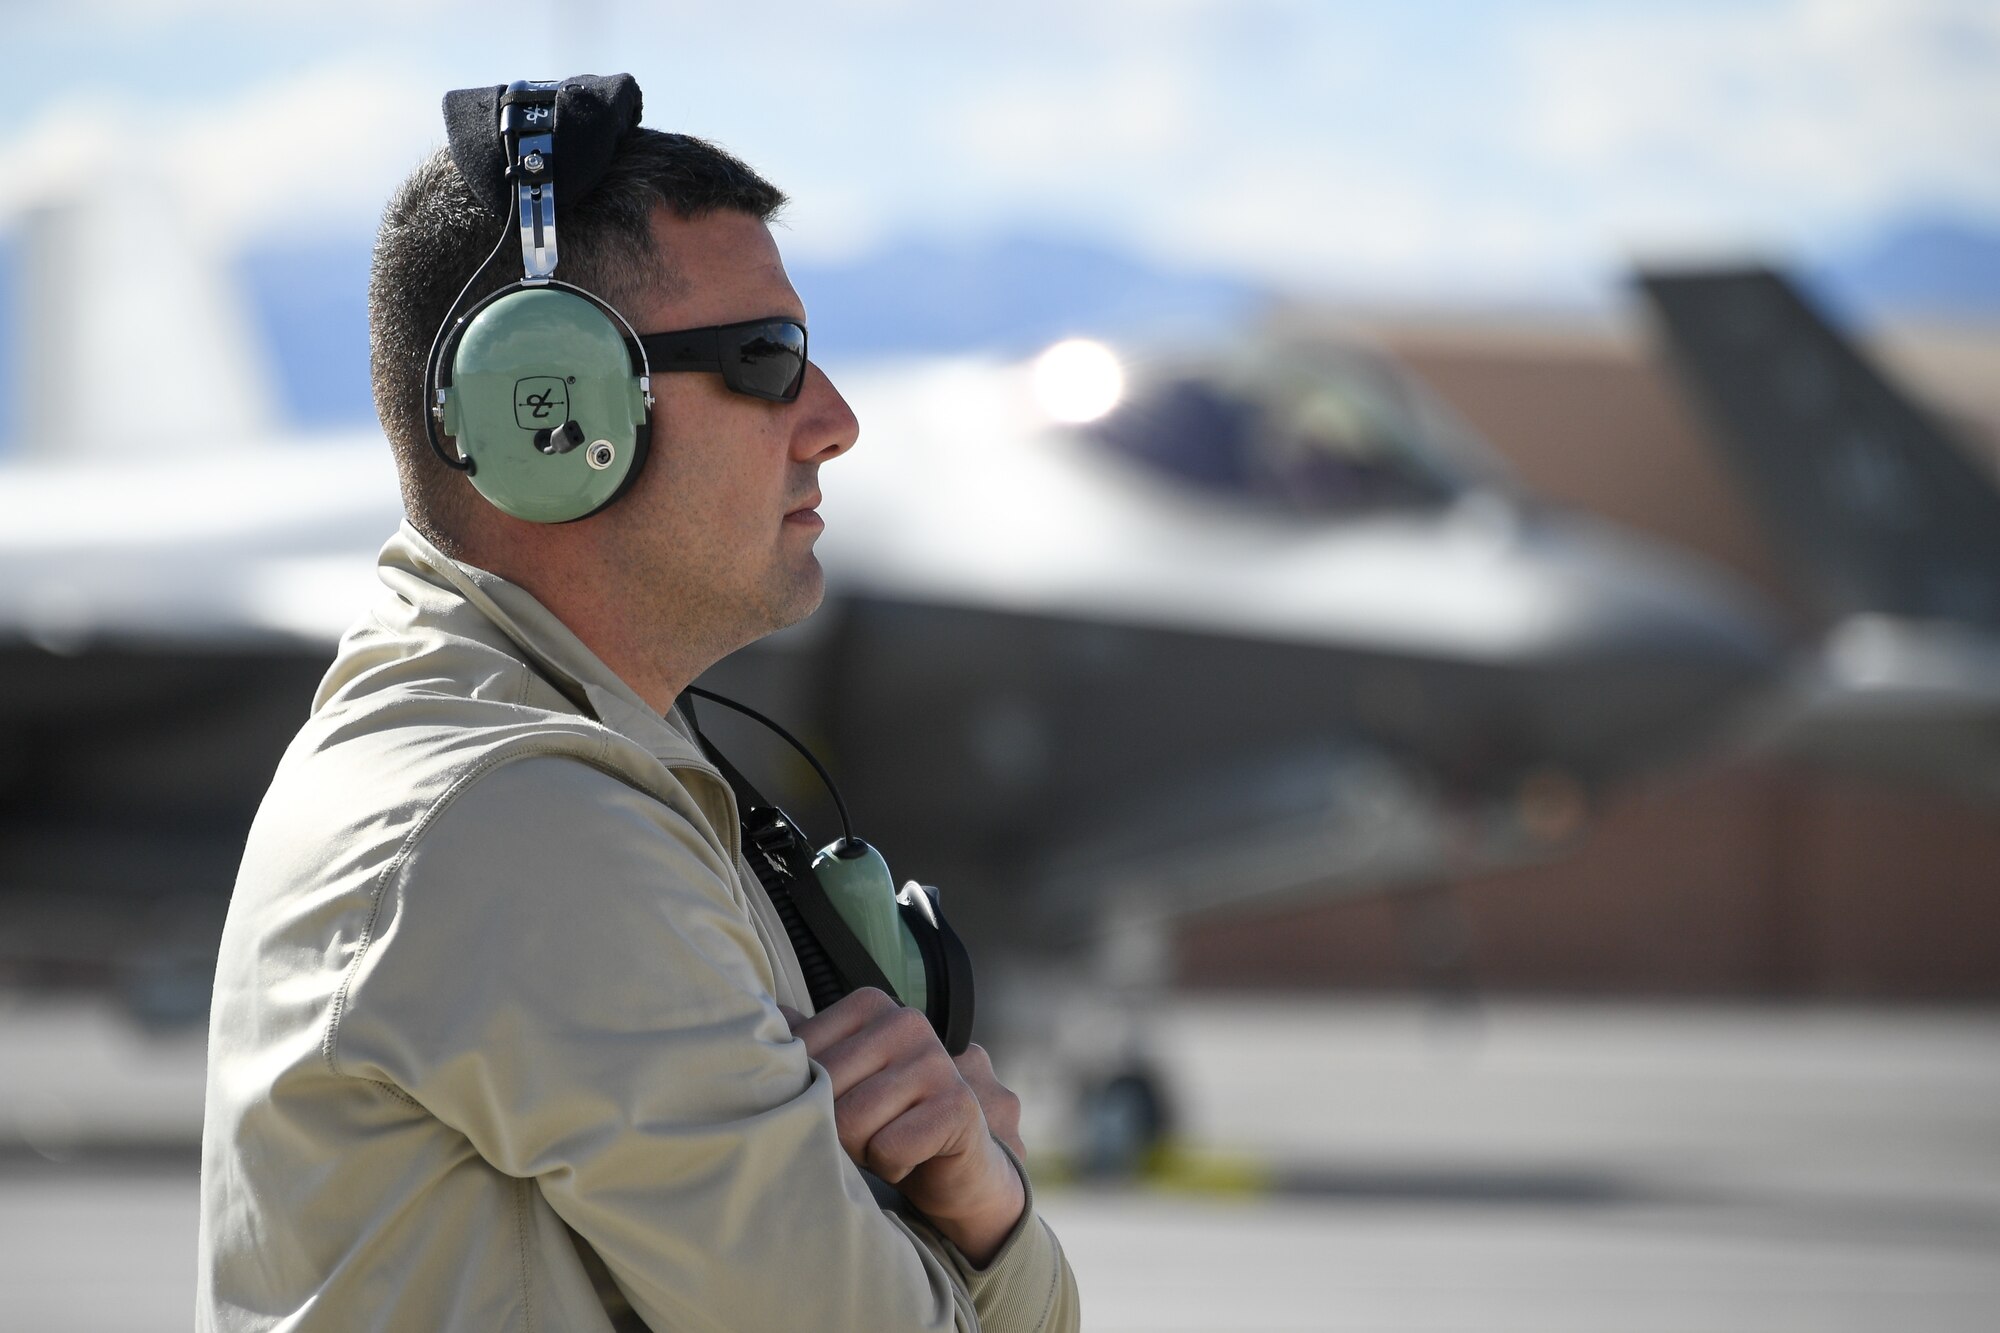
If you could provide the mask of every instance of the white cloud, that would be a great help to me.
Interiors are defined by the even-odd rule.
[[[969,82],[966,99],[939,119],[937,130],[987,171],[1034,180],[1044,188],[1059,183],[1050,176],[1089,179],[1111,166],[1128,167],[1137,161],[1156,166],[1167,159],[1182,160],[1196,133],[1197,80],[1186,59],[1153,52],[1091,78],[1068,77],[1048,69],[1018,68],[988,80]]]
[[[1363,156],[1324,158],[1309,172],[1275,155],[1242,160],[1209,184],[1202,197],[1162,221],[1155,244],[1187,262],[1225,262],[1282,286],[1329,287],[1364,299],[1409,297],[1446,303],[1533,292],[1552,299],[1571,299],[1597,280],[1601,257],[1584,229],[1552,222],[1532,201],[1498,195],[1454,194],[1449,185],[1396,162],[1372,161]]]
[[[1538,26],[1522,39],[1531,98],[1520,130],[1525,157],[1592,185],[1593,207],[1609,224],[1627,233],[1755,228],[1784,231],[1898,207],[1912,200],[1949,201],[2000,209],[2000,8],[1980,0],[1789,0],[1775,7],[1681,13],[1591,15]]]
[[[66,0],[60,18],[71,25],[116,24],[123,26],[162,27],[200,19],[216,18],[231,21],[262,21],[289,16],[297,18],[339,16],[350,20],[394,16],[407,19],[414,14],[468,9],[467,0],[340,0],[336,3],[307,3],[291,0],[280,9],[269,0]]]
[[[634,70],[648,90],[648,122],[714,136],[793,194],[787,252],[833,256],[911,232],[940,236],[1028,227],[1101,236],[1184,262],[1266,275],[1286,283],[1368,288],[1535,285],[1603,269],[1632,247],[1685,239],[1797,243],[1924,200],[2000,209],[2000,6],[1971,0],[1744,0],[1743,4],[1455,7],[1450,25],[1430,10],[1204,0],[1025,0],[1002,11],[891,0],[789,7],[769,16],[784,41],[744,41],[740,15],[710,6],[601,2],[564,21],[554,65]],[[193,81],[168,118],[135,91],[82,95],[53,107],[25,132],[26,153],[48,168],[106,160],[108,144],[168,163],[199,223],[227,240],[281,227],[367,232],[398,177],[443,135],[436,107],[441,89],[507,75],[509,19],[527,7],[504,0],[476,27],[415,0],[391,38],[311,5],[305,37],[247,17],[228,77]],[[179,48],[150,55],[117,38],[98,77],[162,80]],[[234,14],[237,0],[92,0],[147,13]]]
[[[1516,20],[1479,52],[1374,50],[1394,77],[1357,83],[1344,95],[1307,95],[1283,61],[1264,72],[1299,114],[1244,116],[1216,96],[1243,87],[1250,76],[1190,81],[1196,104],[1181,113],[1200,172],[1150,182],[1162,200],[1139,224],[1157,248],[1301,281],[1366,291],[1580,290],[1636,253],[1712,249],[1795,250],[1863,229],[1900,210],[1943,203],[1993,216],[2000,202],[2000,6],[1969,0],[1783,0],[1760,6],[1542,11]]]
[[[443,141],[437,92],[420,77],[372,62],[344,61],[250,87],[233,102],[194,112],[181,136],[194,174],[202,184],[199,208],[220,232],[247,236],[281,222],[296,226],[346,229],[359,219],[371,231],[389,192],[423,154]]]
[[[136,96],[95,94],[57,101],[18,133],[13,146],[36,193],[60,195],[89,187],[94,176],[137,174],[163,187],[156,206],[176,209],[185,225],[224,248],[274,228],[326,232],[371,231],[388,193],[424,151],[441,141],[435,91],[380,64],[342,61],[249,85],[218,101],[166,108]]]

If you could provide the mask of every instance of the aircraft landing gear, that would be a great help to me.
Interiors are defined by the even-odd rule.
[[[1171,1126],[1171,1115],[1162,1082],[1154,1070],[1134,1065],[1086,1084],[1080,1095],[1078,1122],[1081,1130],[1080,1173],[1087,1177],[1101,1179],[1135,1178],[1148,1170],[1160,1154]]]

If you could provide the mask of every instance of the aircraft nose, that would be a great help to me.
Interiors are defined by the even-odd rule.
[[[1718,574],[1697,573],[1679,561],[1671,565],[1644,547],[1624,542],[1605,542],[1576,590],[1573,608],[1579,645],[1597,653],[1659,659],[1691,668],[1706,665],[1719,671],[1758,674],[1775,666],[1781,643],[1772,619]]]
[[[1785,639],[1770,612],[1721,572],[1594,521],[1567,516],[1542,520],[1524,538],[1563,582],[1564,629],[1556,638],[1536,706],[1550,732],[1600,772],[1615,770],[1695,747],[1734,720],[1734,708],[1776,677],[1786,657]]]

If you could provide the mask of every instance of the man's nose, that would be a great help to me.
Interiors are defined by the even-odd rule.
[[[859,424],[854,412],[826,374],[814,363],[809,362],[800,395],[801,402],[806,408],[806,417],[795,439],[794,456],[801,462],[823,463],[837,457],[852,447],[858,438]]]

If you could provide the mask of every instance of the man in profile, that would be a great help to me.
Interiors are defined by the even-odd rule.
[[[1018,1106],[977,1047],[951,1058],[923,1017],[865,989],[814,1015],[794,949],[740,850],[733,794],[672,707],[689,682],[720,657],[813,611],[822,597],[818,470],[855,444],[857,421],[826,375],[803,360],[789,401],[741,393],[719,373],[656,375],[647,463],[609,506],[573,523],[527,523],[492,506],[426,442],[427,356],[462,287],[474,298],[519,275],[518,265],[481,266],[505,227],[451,153],[422,163],[386,209],[370,289],[374,392],[399,470],[407,520],[380,554],[383,595],[347,635],[253,825],[222,944],[213,1010],[203,1161],[198,1323],[204,1329],[1076,1329],[1076,1285],[1019,1169]],[[767,226],[784,196],[712,144],[634,127],[620,134],[601,180],[563,205],[561,278],[606,300],[644,334],[806,318]]]

